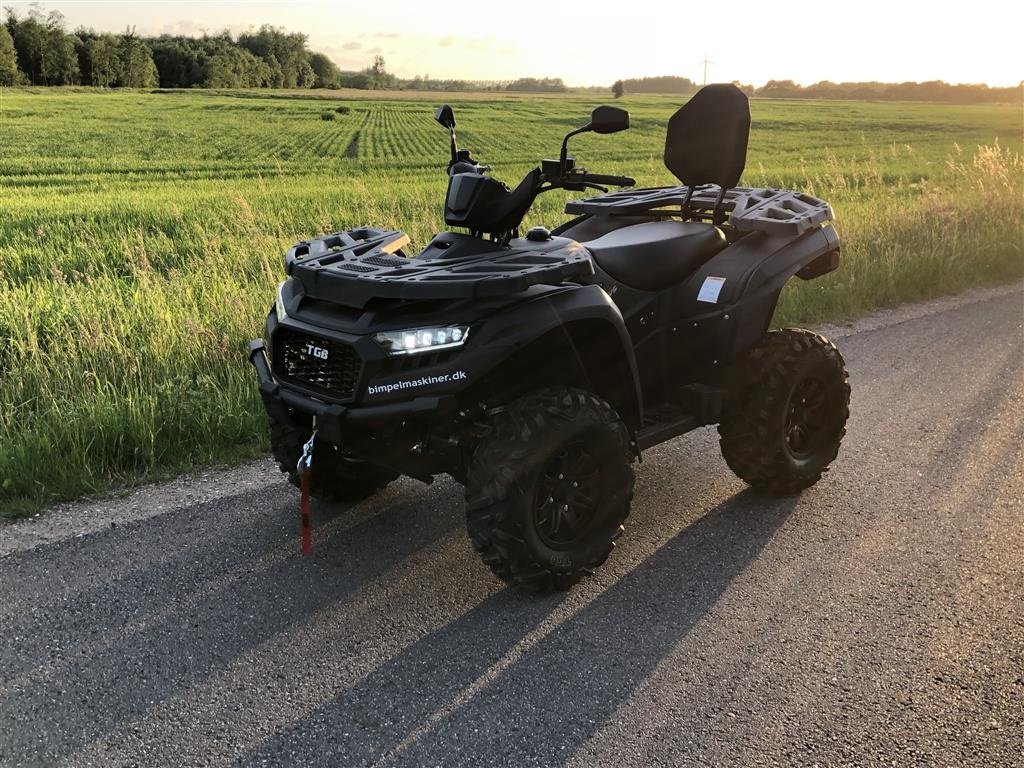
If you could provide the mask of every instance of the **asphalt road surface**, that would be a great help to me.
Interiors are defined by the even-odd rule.
[[[567,594],[536,599],[507,589],[480,563],[464,535],[461,489],[448,479],[428,487],[404,480],[358,506],[316,507],[315,552],[309,559],[298,556],[296,494],[266,463],[52,512],[0,532],[0,765],[402,765],[542,766],[1021,765],[1024,752],[1024,295],[1019,287],[914,317],[861,324],[838,341],[850,367],[853,392],[849,433],[833,471],[799,498],[773,500],[746,490],[721,460],[711,428],[692,433],[645,454],[627,533],[603,570]]]

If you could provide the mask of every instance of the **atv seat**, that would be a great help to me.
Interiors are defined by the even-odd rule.
[[[728,244],[721,230],[710,224],[697,222],[672,220],[650,222],[623,227],[583,244],[591,253],[598,266],[611,277],[627,286],[644,291],[657,291],[684,280]]]

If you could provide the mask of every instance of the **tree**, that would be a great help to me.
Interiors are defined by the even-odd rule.
[[[44,54],[47,44],[47,32],[41,8],[38,4],[33,4],[29,13],[25,18],[19,19],[12,9],[8,9],[6,23],[7,29],[13,40],[19,65],[27,77],[30,84],[45,84],[43,69]]]
[[[208,59],[204,40],[165,36],[148,40],[157,72],[160,87],[169,88],[188,88],[202,83],[206,79]]]
[[[281,82],[274,87],[294,88],[312,86],[315,81],[315,74],[309,64],[309,52],[306,47],[307,37],[300,33],[290,33],[270,25],[264,25],[256,32],[244,33],[238,37],[237,44],[263,60],[274,70],[273,58],[281,70]]]
[[[751,97],[755,95],[755,87],[750,84],[744,84],[737,80],[733,80],[732,84],[741,90],[746,96]]]
[[[369,77],[365,71],[359,72],[341,72],[339,78],[339,86],[342,88],[348,88],[364,90],[369,89],[371,86]]]
[[[385,89],[391,85],[395,79],[393,75],[387,72],[384,58],[380,55],[376,55],[371,66],[363,71],[367,76],[370,89],[379,90]]]
[[[298,88],[313,88],[316,80],[315,73],[310,63],[307,59],[303,59],[298,64],[296,84]]]
[[[46,17],[39,3],[34,3],[28,15],[21,20],[9,9],[6,21],[6,29],[12,39],[18,63],[31,84],[46,85],[65,85],[79,82],[80,73],[76,45],[79,41],[64,31],[64,17],[58,12],[52,12]]]
[[[17,56],[12,36],[5,26],[0,26],[0,85],[17,85],[23,77],[17,66]]]
[[[63,15],[57,11],[52,11],[47,18],[42,72],[46,83],[52,85],[76,84],[81,79],[76,48],[77,39],[65,32]]]
[[[203,83],[206,87],[221,88],[244,88],[265,86],[270,78],[270,67],[263,61],[246,50],[235,47],[227,47],[210,59],[207,80]]]
[[[122,37],[118,48],[121,76],[119,82],[122,87],[137,88],[152,88],[158,83],[158,74],[155,66],[150,48],[140,39],[135,36],[134,29],[128,29]]]
[[[762,88],[758,90],[758,95],[780,98],[788,98],[799,97],[802,88],[792,80],[769,80]]]
[[[88,76],[91,85],[105,88],[113,86],[121,80],[122,69],[119,43],[113,35],[105,34],[89,40],[86,44],[89,65]]]
[[[285,77],[284,72],[276,56],[271,53],[266,57],[265,62],[268,68],[267,86],[274,88],[280,88],[284,87],[285,81]]]
[[[624,93],[624,85],[621,79],[612,84],[611,90],[613,97],[617,99],[622,97]]]
[[[313,87],[318,88],[338,88],[340,81],[340,73],[339,69],[330,58],[321,53],[312,53],[309,58],[309,62],[315,77]]]

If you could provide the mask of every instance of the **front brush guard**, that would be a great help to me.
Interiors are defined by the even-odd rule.
[[[343,426],[349,425],[356,430],[362,425],[391,421],[399,421],[425,414],[445,415],[457,409],[456,397],[449,395],[417,397],[407,401],[377,406],[355,407],[329,403],[288,389],[275,380],[272,374],[264,340],[258,339],[252,341],[249,346],[248,359],[255,369],[259,380],[259,391],[269,416],[283,424],[291,419],[290,411],[296,411],[314,416],[322,439],[335,444],[343,444]]]

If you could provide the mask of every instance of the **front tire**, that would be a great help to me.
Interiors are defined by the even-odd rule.
[[[844,361],[836,346],[825,337],[803,329],[790,328],[768,332],[749,352],[740,365],[736,393],[727,407],[719,428],[721,450],[726,462],[737,475],[754,488],[781,495],[795,494],[815,484],[838,454],[849,413],[850,388]]]
[[[633,494],[632,450],[627,429],[612,407],[591,393],[559,386],[535,391],[518,399],[493,416],[490,431],[481,439],[470,464],[466,489],[468,531],[474,547],[491,570],[505,582],[531,593],[565,590],[606,561],[623,529]]]
[[[377,465],[345,456],[337,447],[319,441],[314,448],[310,493],[313,497],[323,501],[357,501],[367,498],[396,478],[398,473]],[[304,446],[311,433],[311,427],[301,428],[293,423],[282,423],[270,417],[270,432],[272,452],[282,472],[286,474],[290,483],[297,487],[302,487],[296,467]]]

